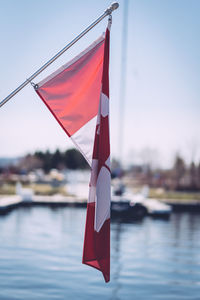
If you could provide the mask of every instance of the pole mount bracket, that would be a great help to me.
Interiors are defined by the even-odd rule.
[[[105,12],[106,13],[108,14],[106,15],[111,15],[113,11],[117,9],[119,7],[119,3],[118,2],[114,2],[110,5],[111,6],[107,8]]]

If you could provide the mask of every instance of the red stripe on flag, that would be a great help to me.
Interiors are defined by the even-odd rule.
[[[108,116],[105,117],[101,116],[100,127],[99,144],[99,154],[98,161],[99,159],[98,168],[98,174],[100,171],[102,166],[104,166],[106,162],[110,155],[110,148],[109,131],[109,120]]]
[[[87,214],[85,230],[85,237],[83,253],[83,263],[93,267],[99,270],[103,273],[104,278],[107,283],[110,279],[110,219],[106,220],[99,232],[94,231],[95,208],[95,203],[87,203]]]
[[[98,197],[102,194],[104,187],[103,185],[97,187],[96,184],[102,168],[104,165],[110,171],[108,167],[105,164],[110,155],[109,128],[109,120],[108,116],[103,117],[101,114],[102,97],[100,97],[100,105],[98,115],[98,117],[100,124],[97,124],[94,143],[93,156],[94,161],[97,162],[97,168],[92,169],[91,177],[90,198],[89,198],[91,202],[87,204],[87,211],[83,257],[83,263],[91,266],[101,271],[107,283],[110,279],[110,219],[104,220],[104,216],[100,213],[105,213],[110,206],[110,192],[106,194],[105,198]],[[109,31],[107,28],[105,40],[104,55],[102,82],[102,91],[108,98],[109,94],[109,78],[108,74],[109,68]],[[95,230],[95,214],[98,219],[98,225],[101,224],[102,218],[104,223],[100,228]],[[104,204],[105,211],[99,211]],[[96,187],[95,196],[94,194],[94,190]],[[109,215],[109,211],[107,211],[107,215]],[[103,200],[103,203],[98,202]],[[98,208],[98,211],[94,210]],[[95,203],[96,200],[97,206]]]
[[[109,99],[109,47],[110,35],[110,31],[107,27],[105,40],[104,57],[103,71],[102,84],[102,91]]]

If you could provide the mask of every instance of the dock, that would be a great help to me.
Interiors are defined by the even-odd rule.
[[[51,196],[47,196],[37,195],[33,196],[32,201],[32,205],[37,205],[56,206],[62,206],[79,207],[86,207],[87,203],[87,199],[86,199],[79,197],[69,196],[65,196],[58,194],[56,195]]]
[[[32,196],[32,197],[31,201],[30,198],[28,201],[23,199],[24,198],[18,195],[5,195],[0,196],[0,215],[1,215],[5,214],[13,209],[18,207],[31,206],[46,206],[57,207],[62,206],[77,207],[86,207],[87,205],[87,199],[77,197],[69,196],[63,196],[59,194],[58,195],[48,196],[36,195]]]
[[[30,200],[19,195],[0,195],[0,215],[4,215],[14,209],[19,207],[34,206],[38,206],[61,207],[87,207],[87,199],[83,197],[71,196],[64,196],[60,194],[50,196],[44,195],[33,195]],[[175,199],[160,199],[160,204],[166,204],[171,207],[173,212],[187,212],[200,213],[200,200],[191,200],[183,201]],[[151,205],[147,208],[150,215],[151,211],[149,211],[152,207],[152,203],[153,199],[146,202],[146,206]]]
[[[0,199],[0,214],[4,214],[16,207],[20,205],[22,201],[21,197],[17,195],[14,195],[10,196],[1,196]]]
[[[174,212],[188,212],[199,213],[200,211],[200,200],[191,199],[189,200],[165,199],[161,199],[159,200],[166,204],[171,206]]]

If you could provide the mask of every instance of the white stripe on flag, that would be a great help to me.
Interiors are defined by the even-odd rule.
[[[111,179],[110,172],[106,167],[102,167],[100,171],[97,179],[96,190],[96,196],[97,194],[96,201],[95,220],[95,224],[94,226],[96,231],[99,232],[102,226],[107,219],[110,218],[110,189]]]
[[[92,158],[94,141],[96,124],[97,120],[97,116],[96,116],[93,118],[83,126],[76,132],[70,137],[79,150],[83,155],[88,162],[91,167],[92,163]]]

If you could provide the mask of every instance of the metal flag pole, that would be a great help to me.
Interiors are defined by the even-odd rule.
[[[74,44],[88,32],[102,20],[107,16],[113,14],[111,13],[119,7],[119,6],[118,2],[114,2],[106,9],[104,13],[100,16],[90,25],[75,38],[61,50],[55,55],[47,62],[32,75],[27,79],[18,87],[3,100],[0,103],[0,107],[4,105],[7,102],[22,89],[28,84],[37,76],[44,70],[59,57]]]
[[[122,169],[123,167],[123,163],[124,163],[123,159],[124,133],[124,117],[126,92],[126,88],[127,58],[127,52],[128,32],[128,11],[129,1],[127,0],[125,1],[124,2],[124,12],[123,21],[122,38],[121,59],[121,64],[120,93],[120,99],[119,120],[119,160],[121,167]]]

